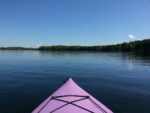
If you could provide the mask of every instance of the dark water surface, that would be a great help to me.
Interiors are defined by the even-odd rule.
[[[28,51],[0,51],[0,113],[30,113],[35,108],[46,98],[59,87],[62,85],[62,81],[68,77],[68,76],[72,76],[73,78],[80,86],[91,94],[116,113],[150,113],[150,58],[142,57],[136,57],[130,54],[116,53],[99,53],[77,52],[50,52]]]

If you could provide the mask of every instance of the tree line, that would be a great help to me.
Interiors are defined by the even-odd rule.
[[[129,43],[125,42],[120,44],[110,45],[106,45],[100,46],[102,45],[94,46],[68,46],[62,45],[46,46],[42,46],[37,49],[42,51],[46,50],[53,51],[106,51],[110,52],[108,51],[121,52],[132,52],[142,54],[150,55],[150,39],[144,39],[146,40],[139,41],[127,42]]]
[[[146,40],[141,40],[129,42],[125,42],[120,44],[109,45],[105,45],[89,46],[80,46],[76,45],[72,46],[61,45],[47,46],[41,46],[37,48],[33,48],[17,47],[0,47],[0,50],[32,50],[49,51],[94,51],[101,52],[99,51],[116,52],[131,52],[139,54],[148,55],[150,55],[150,39],[144,39]]]

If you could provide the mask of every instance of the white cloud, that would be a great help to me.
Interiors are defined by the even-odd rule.
[[[43,43],[40,42],[40,43],[35,46],[38,47],[42,46]]]
[[[132,34],[129,34],[128,37],[130,40],[135,40],[136,38],[136,36]]]

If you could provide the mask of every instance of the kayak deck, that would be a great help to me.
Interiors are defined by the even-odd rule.
[[[110,110],[104,105],[96,99],[81,88],[70,78],[60,87],[60,88],[49,97],[32,112],[33,113],[114,113]]]

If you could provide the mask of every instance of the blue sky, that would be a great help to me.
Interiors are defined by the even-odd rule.
[[[113,44],[131,40],[140,39],[150,38],[150,0],[0,0],[0,46],[23,46],[34,47],[42,45],[55,45],[59,44],[76,45],[90,45]]]

